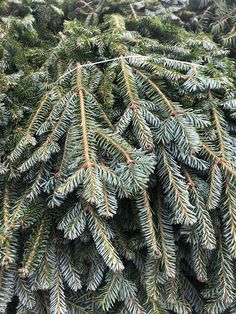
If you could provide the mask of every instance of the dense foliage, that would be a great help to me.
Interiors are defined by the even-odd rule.
[[[164,313],[235,313],[236,204],[235,199],[236,177],[235,157],[236,107],[234,62],[226,49],[219,46],[204,33],[186,31],[171,14],[146,16],[145,11],[156,12],[155,3],[149,0],[146,8],[122,0],[117,6],[117,1],[73,1],[15,0],[1,2],[0,47],[0,99],[1,133],[0,144],[1,228],[0,313],[48,313],[52,314],[97,313],[149,314]]]
[[[214,37],[214,39],[226,47],[232,48],[235,54],[236,40],[236,27],[235,29],[236,21],[236,4],[235,0],[198,0],[196,1],[190,0],[190,2],[197,11],[197,23],[198,27],[204,29],[204,31],[211,33]]]

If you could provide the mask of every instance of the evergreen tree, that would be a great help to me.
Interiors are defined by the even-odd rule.
[[[214,37],[214,39],[221,43],[223,46],[231,48],[235,53],[236,41],[236,31],[235,27],[236,23],[236,4],[234,0],[200,0],[196,1],[190,1],[190,5],[198,12],[198,26],[205,30],[206,32],[210,32]]]
[[[233,71],[234,62],[227,57],[228,51],[219,47],[202,33],[193,34],[176,25],[169,16],[157,17],[144,16],[130,6],[126,16],[118,14],[116,8],[103,1],[81,2],[82,12],[69,12],[78,5],[72,1],[63,7],[68,18],[78,14],[79,20],[66,20],[61,32],[59,15],[54,30],[49,30],[51,38],[61,39],[35,66],[30,65],[13,89],[5,88],[3,102],[7,111],[9,106],[6,97],[14,95],[18,100],[17,108],[23,103],[20,86],[25,88],[31,113],[7,127],[8,141],[2,152],[0,173],[1,195],[1,242],[0,313],[48,313],[52,314],[77,313],[149,313],[214,313],[235,312],[236,203],[234,199],[236,183],[235,154],[235,77]],[[46,42],[44,30],[35,20],[32,25],[42,42]],[[3,70],[8,80],[14,72],[14,58],[4,52],[1,56],[4,63],[6,54],[12,65],[12,71]],[[20,64],[29,65],[25,59]],[[26,2],[32,9],[33,2]],[[19,131],[14,136],[14,127]]]
[[[36,98],[40,88],[37,84],[37,79],[31,80],[34,71],[39,69],[44,63],[47,57],[47,51],[58,43],[57,33],[61,28],[63,10],[57,5],[57,1],[25,1],[2,1],[0,5],[0,59],[0,72],[1,76],[0,81],[0,115],[1,119],[0,130],[4,135],[0,140],[0,157],[4,154],[7,144],[6,138],[10,136],[10,143],[14,144],[13,134],[17,134],[21,129],[16,127],[18,122],[26,118],[32,109],[31,105],[32,99]],[[53,31],[47,26],[53,24]],[[42,71],[39,76],[45,75]]]

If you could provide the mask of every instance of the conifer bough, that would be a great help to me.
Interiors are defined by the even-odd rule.
[[[77,21],[65,22],[63,36],[41,68],[33,73],[30,79],[35,79],[41,90],[31,116],[21,127],[17,141],[12,150],[4,155],[1,176],[1,260],[0,313],[9,313],[9,305],[13,301],[16,313],[128,313],[133,314],[150,313],[223,313],[227,310],[235,312],[236,205],[235,198],[236,176],[234,147],[235,139],[235,89],[231,69],[234,62],[227,58],[227,51],[220,48],[203,35],[187,33],[165,18],[142,18],[128,19],[116,14],[103,17],[103,22],[97,26],[84,26]]]

